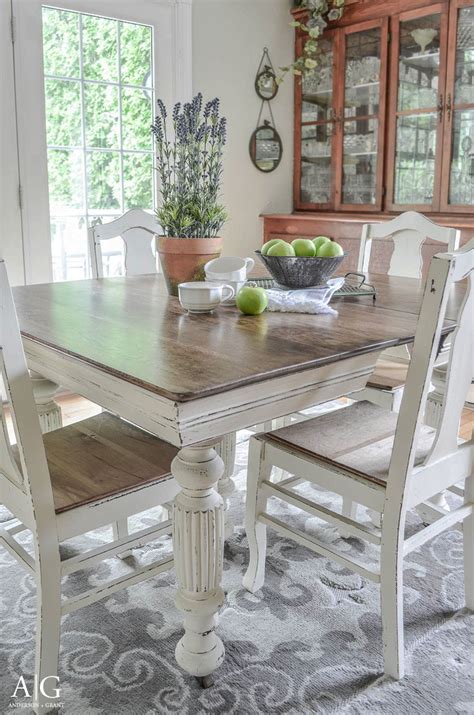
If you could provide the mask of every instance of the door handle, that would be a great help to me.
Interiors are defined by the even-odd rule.
[[[448,123],[451,119],[453,106],[452,105],[452,98],[451,94],[448,94],[447,101],[446,109],[447,111],[447,115]]]
[[[438,108],[439,122],[441,123],[442,122],[444,107],[444,98],[443,94],[439,94]]]

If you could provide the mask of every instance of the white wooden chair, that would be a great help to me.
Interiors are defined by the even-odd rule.
[[[176,452],[175,448],[111,414],[105,413],[42,436],[4,262],[0,260],[0,366],[14,425],[16,444],[10,445],[2,408],[0,431],[0,501],[15,517],[0,527],[0,542],[37,581],[37,618],[35,674],[40,678],[56,676],[60,635],[61,616],[108,596],[118,590],[152,577],[173,566],[172,556],[143,565],[79,595],[61,599],[61,580],[65,575],[91,566],[133,547],[137,547],[171,532],[171,524],[168,520],[66,559],[61,559],[60,542],[172,500],[180,489],[170,473],[171,462]],[[32,532],[34,557],[15,539],[16,535],[27,530]],[[54,702],[39,692],[34,703],[36,713],[54,707]]]
[[[409,211],[398,216],[389,222],[369,224],[365,224],[362,230],[358,263],[358,272],[369,273],[373,240],[392,238],[393,250],[390,261],[388,275],[392,276],[422,279],[423,264],[422,255],[422,247],[425,240],[429,239],[446,245],[449,252],[458,249],[460,238],[460,232],[454,228],[442,227],[434,223],[421,214],[413,211]],[[409,359],[409,353],[406,347],[387,350],[378,362],[374,373],[369,380],[365,389],[353,396],[359,399],[366,399],[383,407],[397,411],[401,403]]]
[[[125,275],[140,275],[153,273],[157,272],[157,264],[152,244],[154,234],[161,234],[161,228],[155,216],[140,209],[132,209],[117,219],[105,224],[97,224],[89,228],[88,233],[89,249],[91,260],[92,278],[104,278],[102,244],[107,241],[119,237],[123,240],[125,247]]]
[[[456,254],[439,254],[431,260],[405,391],[399,415],[369,402],[356,402],[347,408],[265,434],[251,437],[246,512],[246,527],[250,551],[250,559],[243,585],[253,593],[262,587],[264,580],[267,525],[280,533],[380,584],[382,613],[385,673],[399,679],[404,673],[403,620],[403,558],[431,538],[459,522],[463,522],[465,567],[466,605],[474,609],[474,477],[472,473],[474,441],[458,444],[458,423],[473,373],[474,350],[472,328],[474,304],[474,240]],[[266,507],[268,497],[275,497],[373,544],[380,545],[380,566],[374,570],[352,558],[348,553],[320,541],[268,513]],[[468,277],[466,295],[452,339],[448,371],[448,388],[439,427],[435,430],[423,424],[422,418],[445,315],[451,285]],[[466,478],[465,503],[406,539],[404,535],[406,512],[443,490],[457,491],[456,482]],[[294,486],[303,481],[313,483],[383,514],[382,527],[376,528],[324,507],[294,491]],[[271,468],[275,465],[295,475],[278,484],[270,482]]]

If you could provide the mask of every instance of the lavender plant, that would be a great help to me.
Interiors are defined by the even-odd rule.
[[[219,99],[215,98],[203,105],[203,98],[200,92],[188,103],[175,105],[171,117],[173,132],[169,134],[169,123],[166,107],[161,100],[157,99],[158,113],[152,126],[157,152],[157,170],[160,176],[162,203],[157,215],[166,236],[192,238],[217,237],[227,217],[227,213],[219,201],[222,170],[223,149],[226,142],[227,120],[219,115]]]

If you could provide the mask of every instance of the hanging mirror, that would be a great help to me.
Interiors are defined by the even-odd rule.
[[[272,100],[276,95],[278,91],[278,85],[276,75],[269,55],[268,48],[264,47],[263,54],[257,72],[255,83],[255,89],[257,94],[262,100],[267,101]]]
[[[269,173],[275,170],[280,163],[283,150],[281,138],[276,128],[270,101],[275,97],[278,91],[278,84],[275,72],[267,49],[265,46],[255,79],[255,87],[257,94],[262,100],[257,122],[257,126],[250,139],[249,151],[252,162],[257,169],[265,173]],[[271,121],[267,119],[261,121],[264,108],[268,109]]]
[[[251,137],[249,147],[250,156],[255,167],[261,171],[267,173],[275,170],[278,166],[281,160],[283,149],[281,139],[275,127],[271,125],[269,121],[265,120],[263,125],[257,126]]]

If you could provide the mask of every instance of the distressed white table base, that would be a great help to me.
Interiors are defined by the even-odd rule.
[[[62,427],[62,415],[60,406],[54,401],[54,397],[59,389],[59,385],[36,372],[30,371],[35,402],[39,418],[42,433],[46,433],[58,429]]]
[[[217,487],[219,494],[222,496],[224,504],[225,536],[226,539],[234,534],[235,526],[230,517],[230,512],[231,496],[235,490],[235,484],[232,478],[235,468],[236,442],[236,431],[226,435],[214,448],[223,461],[224,465],[224,470]]]
[[[223,644],[215,632],[218,611],[224,601],[224,593],[221,587],[223,563],[224,528],[224,502],[216,489],[218,481],[224,471],[223,461],[212,446],[183,447],[172,462],[172,473],[183,490],[175,498],[173,513],[173,544],[178,591],[175,604],[184,614],[185,633],[177,645],[175,653],[178,664],[189,674],[200,677],[209,675],[223,662],[225,652]]]

